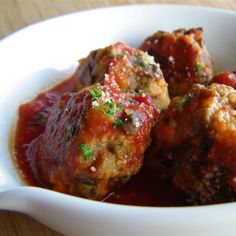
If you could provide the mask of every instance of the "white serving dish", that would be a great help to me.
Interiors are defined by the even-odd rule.
[[[51,87],[73,73],[78,59],[87,55],[89,51],[119,41],[124,41],[134,47],[139,45],[145,37],[159,30],[171,30],[182,27],[203,27],[205,40],[217,70],[235,70],[236,48],[236,13],[227,11],[208,8],[178,5],[130,5],[85,11],[72,14],[45,21],[23,29],[0,41],[0,76],[1,80],[0,95],[0,209],[12,210],[26,213],[57,231],[70,236],[76,235],[91,236],[127,236],[186,235],[190,236],[209,235],[236,235],[236,203],[231,203],[197,207],[144,207],[126,206],[93,201],[66,195],[40,188],[25,186],[19,176],[10,157],[8,143],[10,130],[16,119],[18,106],[22,103],[31,99],[39,92]]]

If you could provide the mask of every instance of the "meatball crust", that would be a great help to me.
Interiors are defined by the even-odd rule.
[[[138,49],[131,48],[125,44],[120,42],[102,49],[99,49],[90,53],[87,58],[82,59],[75,75],[78,79],[78,86],[79,88],[90,85],[93,83],[98,82],[104,84],[105,75],[111,75],[122,90],[130,90],[139,93],[145,92],[148,93],[159,110],[165,109],[169,104],[169,98],[167,84],[160,69],[159,64],[155,64],[153,57],[152,57]]]
[[[144,94],[140,97],[130,93],[124,93],[114,84],[111,86],[97,84],[90,87],[86,87],[79,92],[73,93],[64,93],[55,105],[48,119],[45,131],[32,145],[35,151],[35,156],[34,163],[36,176],[48,187],[61,192],[92,199],[102,199],[117,185],[125,182],[141,168],[144,152],[150,142],[150,131],[157,115],[157,111],[155,106],[148,95]]]
[[[147,52],[154,57],[156,62],[160,64],[161,70],[163,71],[164,77],[168,83],[170,97],[178,96],[186,94],[191,88],[194,83],[198,83],[202,84],[207,85],[212,78],[213,74],[213,69],[211,59],[206,47],[203,41],[202,28],[188,29],[190,30],[180,29],[176,30],[171,33],[160,31],[157,32],[151,36],[150,36],[141,44],[140,49]]]
[[[179,97],[173,98],[169,107],[163,115],[154,130],[156,150],[154,152],[154,159],[158,161],[163,166],[168,166],[168,172],[173,180],[174,185],[178,188],[184,191],[188,199],[191,204],[208,204],[236,200],[236,92],[232,87],[218,84],[213,84],[208,87],[199,84],[195,84],[189,94]]]

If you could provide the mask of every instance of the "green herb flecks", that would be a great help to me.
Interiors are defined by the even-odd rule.
[[[46,119],[40,114],[35,114],[34,116],[33,114],[34,121],[30,121],[29,124],[29,125],[34,126],[42,126],[46,124]]]
[[[102,91],[101,88],[93,88],[89,90],[90,95],[92,96],[92,100],[94,101],[98,101],[100,97],[101,99],[102,95]]]
[[[205,65],[201,64],[196,64],[195,67],[196,72],[195,75],[197,77],[205,77],[204,74],[201,73],[202,71],[205,67]]]
[[[141,59],[139,64],[142,68],[146,68],[148,65],[142,60]]]
[[[183,95],[185,96],[180,97],[178,101],[178,108],[182,109],[183,108],[191,101],[192,97],[193,96],[187,95]]]
[[[114,100],[112,99],[110,99],[104,102],[105,109],[100,106],[93,106],[97,109],[106,115],[111,116],[113,116],[118,113],[123,109],[123,105],[121,104],[116,105]]]
[[[103,109],[103,113],[107,115],[113,116],[116,112],[116,105],[113,99],[111,99],[107,100],[104,104],[106,108],[107,109]]]
[[[83,159],[86,161],[90,159],[90,157],[92,157],[95,153],[93,150],[88,147],[88,145],[84,144],[80,144],[79,147],[83,154]]]
[[[118,113],[124,109],[124,108],[123,104],[119,103],[121,104],[118,104],[116,109],[116,113]]]
[[[196,64],[196,71],[198,71],[198,72],[204,69],[205,65],[200,64]]]
[[[113,99],[108,99],[110,100],[107,100],[104,104],[107,108],[111,110],[115,107],[115,103]]]
[[[144,58],[136,58],[134,61],[134,65],[136,65],[142,68],[143,69],[147,69],[148,68],[148,64],[142,59]]]
[[[119,127],[120,126],[124,125],[124,124],[123,120],[119,119],[118,119],[114,121],[113,126],[115,128]]]

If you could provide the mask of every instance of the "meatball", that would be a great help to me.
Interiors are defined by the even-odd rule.
[[[103,84],[106,77],[106,75],[112,76],[121,89],[125,91],[130,90],[140,93],[144,92],[148,93],[159,110],[165,109],[169,104],[169,98],[167,84],[160,69],[159,64],[155,64],[153,57],[152,57],[138,49],[131,48],[125,44],[120,42],[102,49],[99,49],[90,53],[87,58],[80,60],[80,64],[75,74],[78,80],[78,86],[79,88],[90,85],[96,82]]]
[[[206,85],[209,83],[213,75],[213,71],[211,59],[206,47],[203,41],[202,28],[196,28],[188,30],[182,29],[176,30],[171,33],[160,31],[157,32],[151,36],[150,36],[141,44],[140,49],[147,52],[154,57],[156,62],[160,64],[161,70],[163,71],[164,77],[168,83],[169,87],[169,93],[171,98],[175,96],[183,95],[187,93],[191,88],[194,83],[198,83]]]
[[[44,185],[54,190],[91,199],[101,199],[107,195],[114,187],[127,181],[130,177],[138,172],[141,167],[145,150],[150,143],[150,131],[154,123],[154,119],[158,114],[155,106],[152,102],[150,97],[144,93],[140,96],[130,93],[123,93],[114,83],[113,86],[96,84],[90,87],[87,87],[78,92],[72,93],[64,93],[55,105],[48,119],[44,133],[32,143],[30,149],[34,149],[34,160],[32,164],[35,174]]]
[[[236,72],[222,72],[215,74],[212,80],[212,83],[216,83],[223,84],[233,87],[235,90],[236,88]]]
[[[169,107],[160,119],[154,131],[155,137],[154,144],[156,148],[153,152],[153,159],[157,161],[161,166],[166,168],[167,173],[172,180],[176,188],[183,190],[191,204],[203,204],[216,203],[236,200],[236,90],[229,86],[217,84],[213,84],[208,87],[199,84],[195,84],[189,94],[179,97],[173,98]]]

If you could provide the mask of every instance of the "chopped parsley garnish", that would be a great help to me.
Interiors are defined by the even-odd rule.
[[[105,110],[100,108],[100,109],[104,114],[113,116],[116,112],[116,105],[113,99],[109,99],[109,100],[104,103],[104,104],[106,107],[106,109]]]
[[[118,104],[116,107],[115,101],[112,99],[107,100],[104,104],[105,108],[99,107],[101,106],[93,106],[97,109],[106,115],[112,116],[119,112],[123,109],[123,105],[122,104]]]
[[[205,82],[208,82],[209,81],[209,77],[207,76],[202,76],[205,80]]]
[[[117,113],[124,109],[123,103],[122,105],[121,103],[117,105],[116,112]]]
[[[100,97],[101,99],[102,95],[102,91],[101,88],[93,88],[95,89],[90,89],[89,92],[92,97],[93,102],[94,101],[98,101]]]
[[[113,126],[115,128],[116,128],[120,126],[124,125],[124,122],[120,119],[118,119],[114,121]]]
[[[148,68],[148,65],[142,58],[138,58],[134,60],[134,64],[138,66],[139,66],[144,69]]]
[[[200,64],[196,64],[195,67],[196,71],[195,76],[198,77],[205,77],[201,72],[205,67],[205,65]]]
[[[193,96],[187,95],[185,95],[179,98],[179,108],[182,109],[183,108],[191,101],[192,97]]]
[[[146,68],[147,66],[147,64],[142,60],[140,60],[140,63],[139,63],[141,67]]]
[[[79,147],[83,154],[83,159],[85,160],[89,160],[89,158],[95,154],[94,151],[89,148],[88,145],[84,144],[80,144]]]
[[[113,99],[109,99],[109,100],[104,103],[104,104],[107,108],[111,110],[112,109],[115,107],[115,103]]]
[[[198,71],[198,72],[204,69],[205,65],[200,64],[196,64],[196,71]]]
[[[41,114],[35,114],[33,115],[34,121],[30,121],[29,124],[29,125],[34,126],[41,126],[46,124],[46,119],[44,118],[43,117]]]

